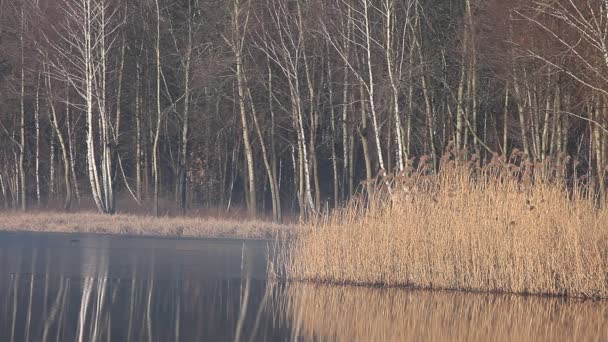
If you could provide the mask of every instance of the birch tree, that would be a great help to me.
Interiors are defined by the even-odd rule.
[[[65,191],[65,195],[63,209],[68,210],[70,209],[72,200],[72,189],[70,173],[71,169],[70,164],[70,159],[68,153],[68,148],[62,131],[59,122],[52,85],[52,80],[48,72],[45,79],[45,85],[47,92],[47,100],[50,111],[50,118],[52,126],[56,134],[60,146],[63,165]]]
[[[115,201],[112,169],[112,138],[110,109],[107,97],[107,83],[109,55],[115,53],[114,46],[116,32],[122,23],[117,20],[117,9],[112,7],[110,2],[105,0],[75,0],[64,4],[63,21],[53,26],[53,32],[46,33],[47,41],[54,53],[49,59],[52,77],[67,80],[84,102],[84,110],[86,114],[86,156],[89,182],[93,199],[99,211],[103,213],[113,213],[115,209]],[[96,135],[101,144],[94,143]]]
[[[279,0],[267,1],[266,7],[270,23],[264,30],[264,35],[260,37],[259,48],[265,53],[267,58],[273,62],[285,76],[288,87],[289,100],[290,104],[289,112],[297,138],[297,150],[299,165],[293,170],[298,170],[299,187],[297,193],[301,214],[306,215],[315,212],[316,205],[314,203],[312,194],[310,172],[310,159],[305,130],[304,111],[300,89],[301,79],[301,63],[304,33],[298,29],[297,18],[291,13],[284,2]],[[270,34],[271,30],[275,34]]]
[[[250,217],[255,217],[257,210],[256,182],[254,158],[250,136],[247,110],[246,107],[246,86],[244,64],[244,59],[243,55],[250,15],[250,1],[246,4],[242,4],[240,0],[234,0],[230,11],[231,25],[231,36],[229,40],[229,44],[233,50],[235,62],[235,71],[237,82],[238,100],[242,135],[246,162],[248,185],[247,189],[248,193],[248,212]]]

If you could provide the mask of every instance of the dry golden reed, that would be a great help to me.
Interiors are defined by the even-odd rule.
[[[520,153],[516,152],[509,162],[497,157],[482,167],[476,157],[468,161],[458,161],[452,154],[443,158],[439,172],[432,172],[424,159],[416,170],[410,168],[397,177],[380,179],[370,186],[369,195],[353,201],[347,208],[311,222],[296,239],[283,250],[280,266],[285,277],[294,280],[337,283],[419,287],[424,288],[574,296],[579,297],[608,297],[608,210],[598,208],[595,200],[572,173],[572,163],[566,158],[534,164],[522,159]]]

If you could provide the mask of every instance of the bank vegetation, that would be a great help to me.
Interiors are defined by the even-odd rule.
[[[126,214],[104,215],[94,211],[88,211],[69,213],[42,211],[36,212],[0,212],[0,231],[23,232],[106,234],[117,235],[214,238],[272,239],[279,235],[286,236],[295,232],[295,225],[277,224],[271,222],[260,220],[215,217],[209,216],[202,217],[198,216],[160,217],[141,215]]]
[[[608,210],[598,205],[597,198],[582,181],[587,177],[575,173],[577,161],[563,155],[543,163],[529,161],[522,152],[515,151],[509,160],[496,156],[487,164],[474,157],[464,162],[454,154],[445,155],[437,173],[423,159],[415,170],[411,167],[395,177],[383,177],[368,185],[368,190],[344,209],[310,222],[307,230],[283,250],[279,265],[288,279],[345,284],[418,287],[422,288],[608,298]]]

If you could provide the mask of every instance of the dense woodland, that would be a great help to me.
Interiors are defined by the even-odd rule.
[[[137,203],[156,215],[175,209],[216,208],[247,208],[250,216],[267,216],[279,220],[286,214],[310,214],[341,206],[361,189],[362,182],[385,174],[404,172],[422,163],[435,170],[446,149],[462,151],[486,161],[497,155],[516,156],[538,163],[571,155],[574,173],[585,176],[590,189],[603,198],[608,148],[608,1],[594,0],[145,0],[0,0],[0,206],[22,210],[51,207],[72,210],[88,203],[104,213],[113,213],[130,203]]]

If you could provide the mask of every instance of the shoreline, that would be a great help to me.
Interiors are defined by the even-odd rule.
[[[133,237],[195,238],[200,239],[229,239],[252,240],[272,240],[283,234],[292,235],[296,230],[296,225],[280,224],[258,220],[242,220],[207,217],[158,217],[123,214],[107,215],[91,212],[62,213],[58,212],[30,212],[26,213],[14,212],[0,212],[0,232],[7,232],[81,234]]]
[[[215,237],[199,236],[156,235],[152,234],[139,234],[141,235],[124,233],[103,233],[81,232],[46,231],[44,230],[37,231],[25,230],[15,230],[0,228],[0,236],[4,234],[10,234],[28,236],[28,235],[37,236],[45,235],[55,237],[59,237],[63,236],[67,238],[72,237],[119,238],[132,239],[152,239],[163,240],[186,241],[210,241],[225,242],[238,241],[259,243],[266,242],[274,242],[276,238],[256,238],[219,236]]]

